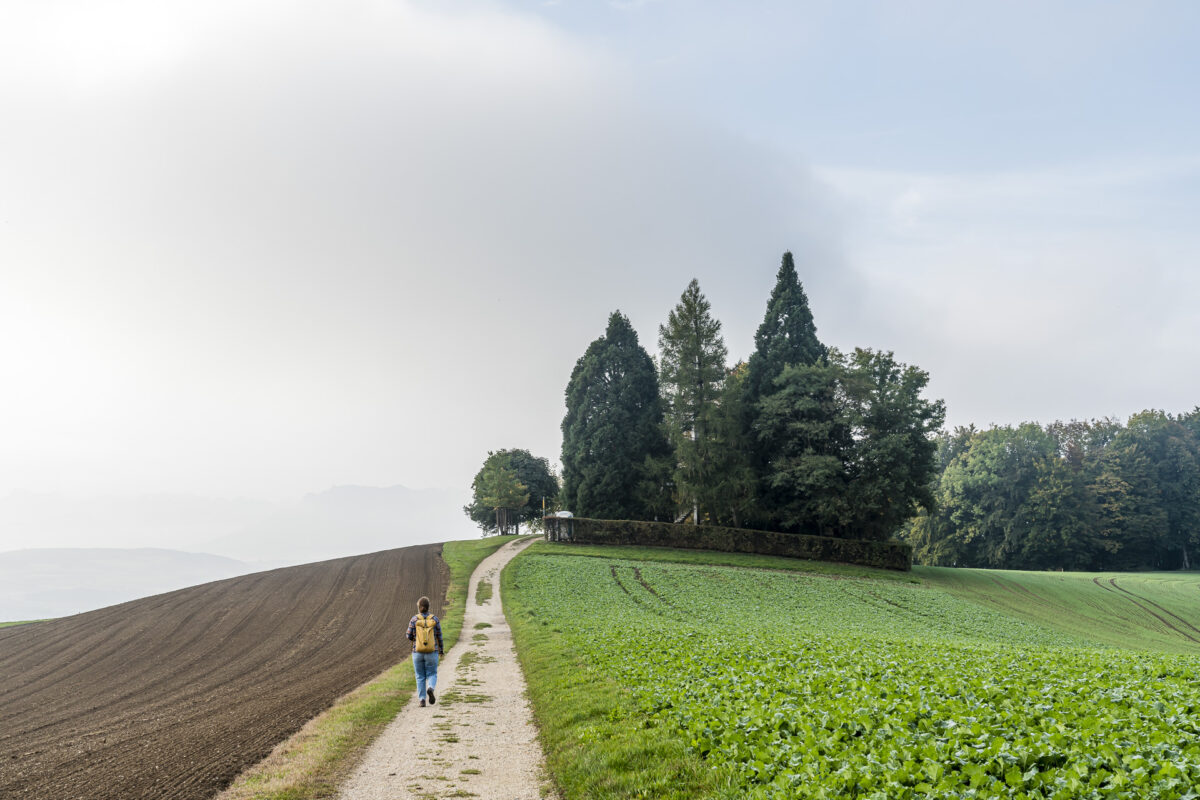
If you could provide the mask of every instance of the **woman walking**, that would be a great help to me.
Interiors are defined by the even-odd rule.
[[[418,613],[412,617],[408,626],[407,637],[413,644],[413,661],[420,707],[425,707],[427,697],[429,705],[436,704],[435,690],[439,657],[444,654],[442,634],[438,617],[428,613],[430,604],[429,598],[423,596],[418,601]]]

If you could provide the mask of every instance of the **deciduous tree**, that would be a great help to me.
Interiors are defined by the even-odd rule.
[[[1106,539],[1120,543],[1120,551],[1112,557],[1114,565],[1124,568],[1150,567],[1155,568],[1190,567],[1195,548],[1200,545],[1200,444],[1187,423],[1187,416],[1178,419],[1161,411],[1144,411],[1133,416],[1107,447],[1097,488],[1109,513],[1105,520]]]
[[[515,521],[519,532],[518,510],[529,503],[529,494],[525,485],[520,482],[514,471],[504,466],[497,460],[485,464],[478,477],[477,484],[477,493],[480,503],[492,510],[496,520],[496,526],[501,534],[506,534],[509,521]]]
[[[533,456],[527,449],[506,449],[494,452],[489,451],[488,456],[472,483],[473,494],[471,503],[462,509],[485,533],[497,531],[498,523],[494,505],[486,501],[482,495],[487,480],[494,480],[494,476],[485,478],[485,473],[497,466],[511,471],[527,491],[528,499],[520,505],[513,507],[515,520],[537,525],[543,514],[543,500],[549,509],[556,508],[558,492],[558,482],[547,459]]]
[[[847,420],[852,444],[847,466],[849,491],[853,504],[846,534],[858,538],[885,539],[898,530],[902,524],[919,510],[933,508],[931,481],[937,470],[937,433],[945,419],[944,401],[927,399],[921,396],[928,383],[928,373],[916,367],[897,362],[891,352],[857,349],[847,359],[838,355],[836,362],[842,371]]]
[[[762,491],[782,528],[796,532],[883,540],[898,530],[918,509],[932,507],[930,485],[936,469],[937,444],[935,436],[944,418],[944,404],[920,397],[929,377],[923,370],[896,362],[892,354],[860,349],[848,357],[832,350],[817,364],[788,366],[776,381],[776,391],[762,398],[757,432],[766,463]]]
[[[1038,425],[1030,423],[1016,427],[996,427],[979,433],[972,438],[966,448],[951,460],[942,476],[936,497],[936,512],[926,519],[927,531],[937,533],[942,541],[925,543],[928,549],[919,553],[919,557],[928,563],[986,567],[1016,566],[1021,550],[1027,550],[1028,515],[1024,513],[1027,500],[1038,480],[1040,463],[1055,456],[1056,442]]]

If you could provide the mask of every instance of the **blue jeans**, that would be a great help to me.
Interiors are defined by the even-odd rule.
[[[417,684],[417,693],[419,698],[425,699],[426,687],[436,689],[438,663],[439,657],[437,652],[425,653],[413,652],[413,661]]]

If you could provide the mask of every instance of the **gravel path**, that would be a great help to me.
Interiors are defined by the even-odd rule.
[[[472,576],[460,640],[440,663],[435,705],[421,708],[414,697],[367,752],[363,761],[342,787],[340,800],[428,800],[432,798],[477,797],[487,800],[538,800],[546,789],[542,757],[525,692],[525,682],[517,661],[510,630],[501,608],[499,574],[504,565],[533,540],[528,539],[505,545],[479,565]],[[481,584],[491,589],[491,597],[478,604],[477,593]]]

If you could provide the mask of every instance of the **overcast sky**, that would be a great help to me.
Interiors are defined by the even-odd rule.
[[[8,0],[0,8],[0,490],[85,495],[178,493],[285,500],[341,484],[463,488],[491,448],[523,447],[557,461],[565,385],[573,365],[616,308],[626,313],[653,354],[659,325],[694,276],[721,320],[732,359],[748,357],[783,250],[792,250],[824,342],[885,349],[931,372],[930,395],[946,399],[951,426],[1126,415],[1151,407],[1179,413],[1200,404],[1200,5],[1194,3],[730,2],[402,2]]]

